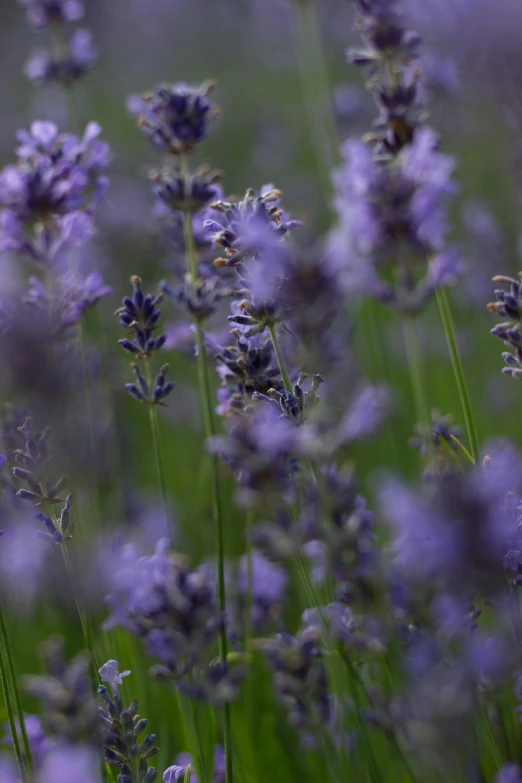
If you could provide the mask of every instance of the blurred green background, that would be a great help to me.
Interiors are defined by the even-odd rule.
[[[131,378],[127,360],[115,342],[121,334],[112,313],[129,289],[129,276],[138,273],[150,291],[171,274],[173,252],[160,240],[147,171],[159,158],[142,138],[125,106],[127,97],[164,81],[196,83],[209,79],[218,82],[214,98],[223,111],[210,137],[197,154],[197,161],[222,170],[225,193],[241,194],[248,188],[273,183],[283,191],[285,209],[305,223],[304,236],[323,238],[334,219],[325,160],[340,161],[335,140],[325,156],[318,153],[321,126],[328,125],[328,99],[335,105],[337,140],[365,131],[375,114],[372,100],[362,89],[361,74],[346,64],[344,50],[353,40],[351,3],[341,0],[323,0],[310,4],[276,0],[86,0],[87,20],[100,55],[98,67],[75,92],[75,114],[61,90],[31,87],[21,73],[30,50],[45,43],[45,33],[32,32],[14,0],[0,7],[0,50],[2,122],[0,129],[0,163],[11,161],[16,130],[37,118],[53,118],[63,127],[80,127],[93,118],[100,123],[114,155],[111,191],[99,217],[99,232],[92,254],[93,265],[102,269],[115,294],[101,304],[101,316],[88,317],[88,336],[100,350],[102,387],[111,407],[107,438],[111,467],[101,484],[102,518],[93,524],[88,511],[80,516],[83,528],[70,550],[79,573],[89,567],[91,532],[132,525],[132,500],[140,495],[153,511],[159,503],[147,412],[121,390]],[[454,234],[467,263],[467,274],[452,294],[460,344],[481,444],[494,436],[508,436],[522,443],[518,385],[501,374],[501,343],[488,334],[495,320],[485,310],[493,286],[487,282],[493,273],[515,274],[518,270],[517,112],[480,77],[474,63],[455,52],[438,52],[437,30],[426,29],[430,51],[451,61],[459,78],[453,88],[433,88],[433,122],[443,134],[443,148],[457,157],[460,194],[453,207]],[[213,553],[207,476],[194,361],[188,350],[167,355],[177,386],[168,409],[160,411],[163,459],[179,537],[178,546],[198,560]],[[393,413],[377,438],[344,455],[355,462],[363,490],[371,497],[376,468],[399,469],[415,479],[419,472],[419,458],[407,445],[415,424],[399,319],[377,304],[370,309],[378,344],[371,347],[360,319],[354,311],[353,343],[360,366],[370,379],[390,385],[394,401]],[[164,769],[184,743],[165,717],[173,714],[173,697],[167,687],[147,680],[143,655],[138,644],[121,633],[96,633],[99,658],[119,657],[122,668],[132,668],[135,675],[124,682],[126,695],[137,695],[162,748],[158,768]],[[46,600],[45,592],[34,605],[10,615],[17,664],[22,674],[39,670],[37,643],[51,633],[64,633],[70,653],[82,647],[81,629],[70,596]],[[419,323],[423,372],[430,405],[464,423],[436,306],[432,305]],[[264,760],[248,730],[245,741],[260,772],[275,780],[311,778],[319,769],[303,769],[296,754],[281,753],[274,744]],[[281,747],[289,740],[282,715],[273,710],[267,678],[261,672],[256,687],[260,736],[278,737]],[[227,550],[233,560],[244,551],[244,514],[232,506],[232,484],[223,472],[227,488]],[[490,233],[475,216],[479,207],[494,220]],[[180,317],[168,301],[163,308],[168,324]],[[103,620],[103,611],[94,611],[91,620],[97,629]],[[237,733],[246,729],[240,717],[235,723]],[[25,267],[14,270],[23,277],[31,271]],[[303,89],[303,67],[309,84]],[[492,71],[492,83],[502,73]]]

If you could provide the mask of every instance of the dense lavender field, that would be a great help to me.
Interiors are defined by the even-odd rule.
[[[522,360],[521,204],[522,11],[518,0],[41,0],[9,0],[0,7],[0,101],[0,464],[0,783],[265,783],[438,783],[522,783],[522,613],[522,420],[518,414]]]

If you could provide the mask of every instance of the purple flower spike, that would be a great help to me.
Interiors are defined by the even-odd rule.
[[[153,145],[176,155],[185,152],[190,152],[195,146],[207,137],[209,122],[217,113],[217,109],[207,96],[212,87],[209,83],[196,88],[182,84],[167,86],[161,86],[154,90],[141,96],[132,96],[128,102],[128,111],[138,116],[138,123]]]

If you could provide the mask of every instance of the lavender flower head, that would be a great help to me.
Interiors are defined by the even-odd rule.
[[[60,780],[64,783],[101,783],[99,756],[91,746],[73,745],[65,745],[57,748],[48,754],[36,780],[39,783],[55,783]]]
[[[92,213],[104,194],[107,184],[105,173],[110,160],[108,145],[98,139],[102,129],[95,123],[89,123],[82,138],[67,133],[61,134],[53,122],[33,122],[30,132],[20,131],[18,135],[17,163],[7,165],[0,173],[0,249],[27,253],[35,261],[48,262],[51,250],[61,236],[81,243],[90,233],[85,223],[92,225]],[[77,237],[69,235],[80,228],[81,232]]]
[[[505,352],[501,355],[507,365],[502,369],[503,373],[509,375],[518,380],[522,379],[522,337],[521,333],[522,313],[522,285],[520,281],[503,275],[498,275],[493,278],[493,282],[508,287],[507,291],[502,288],[495,289],[496,301],[487,305],[488,310],[506,320],[495,326],[490,333],[497,336],[514,351],[513,353]]]
[[[237,202],[218,201],[211,205],[204,225],[214,243],[223,248],[225,252],[225,258],[215,260],[217,266],[235,266],[241,261],[247,261],[251,258],[260,256],[274,241],[279,240],[290,230],[301,225],[300,221],[287,219],[280,206],[281,192],[271,185],[264,185],[258,194],[250,188],[243,199]]]
[[[226,682],[212,680],[213,668],[208,669],[208,646],[216,639],[224,620],[217,607],[215,584],[209,570],[202,568],[191,571],[182,556],[169,552],[167,539],[157,543],[154,555],[141,558],[131,547],[127,547],[125,564],[114,577],[114,589],[107,599],[114,612],[106,624],[107,628],[122,627],[142,639],[151,655],[162,662],[153,668],[153,674],[159,678],[174,681],[180,688],[197,697],[220,698],[221,687],[226,688]],[[205,681],[200,678],[203,669]],[[196,670],[200,675],[194,679]]]
[[[131,331],[134,336],[132,340],[125,338],[118,341],[122,348],[140,358],[151,355],[161,348],[166,340],[165,334],[154,338],[153,333],[157,328],[161,313],[157,305],[163,298],[163,294],[154,295],[150,294],[146,295],[141,291],[141,278],[134,276],[130,279],[134,289],[132,297],[125,296],[122,301],[122,307],[116,311],[121,326]]]
[[[67,46],[58,54],[47,49],[39,49],[34,52],[28,61],[24,69],[25,74],[29,80],[37,84],[47,84],[58,83],[65,87],[71,87],[95,67],[99,55],[93,43],[90,30],[82,28],[75,31],[67,42]]]
[[[114,696],[119,698],[119,687],[123,682],[123,678],[128,676],[131,674],[130,670],[126,670],[120,673],[119,670],[119,665],[117,661],[113,659],[109,659],[99,670],[100,679],[108,684]]]
[[[48,27],[52,25],[62,25],[77,22],[83,18],[85,10],[82,0],[18,0],[19,4],[26,9],[27,19],[34,27],[39,28]]]
[[[507,763],[495,774],[494,783],[522,783],[522,772],[518,764],[514,763]]]
[[[217,109],[207,96],[214,85],[207,83],[196,88],[182,84],[161,86],[156,89],[141,96],[132,96],[128,102],[128,111],[138,116],[138,122],[147,137],[154,146],[175,155],[192,151],[195,146],[206,138],[208,134],[210,120],[217,115]]]
[[[339,218],[339,227],[332,236],[330,251],[339,260],[337,265],[344,273],[347,286],[353,286],[353,277],[358,275],[358,285],[383,301],[402,310],[414,312],[422,309],[437,287],[454,283],[461,271],[461,262],[444,246],[448,229],[445,213],[445,202],[456,192],[451,177],[454,161],[438,151],[438,137],[429,127],[417,129],[414,140],[399,153],[395,165],[379,162],[364,143],[351,140],[343,146],[344,166],[334,174],[334,183],[336,188],[335,205]],[[397,282],[394,287],[378,275],[379,268],[390,264],[398,267]],[[430,259],[426,277],[420,280],[418,270],[426,258]]]
[[[190,753],[184,752],[176,756],[174,765],[170,766],[163,774],[163,783],[174,783],[179,780],[183,781],[188,768],[190,767],[190,779],[191,783],[199,783],[199,778],[195,773],[193,760]],[[210,780],[213,783],[225,783],[225,765],[224,752],[222,746],[217,745],[215,749],[212,776]]]

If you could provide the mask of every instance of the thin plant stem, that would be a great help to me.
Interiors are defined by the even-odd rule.
[[[447,294],[444,288],[439,288],[436,292],[436,297],[449,351],[456,383],[458,390],[464,417],[472,457],[476,463],[478,456],[478,441],[472,408],[464,371],[460,354],[456,339],[454,325],[450,305]]]
[[[9,686],[9,679],[6,662],[6,650],[7,640],[2,637],[0,647],[0,678],[12,739],[14,751],[21,778],[23,783],[27,783],[27,779],[24,760],[20,746],[16,725]]]
[[[60,545],[61,550],[69,580],[72,594],[80,621],[86,646],[91,656],[91,666],[93,681],[94,685],[99,682],[98,671],[99,667],[97,657],[95,650],[91,631],[87,616],[82,607],[80,599],[76,589],[72,564],[66,544],[64,540]],[[50,515],[54,525],[58,531],[59,528],[55,512],[51,504],[47,504]]]
[[[281,348],[275,325],[269,324],[267,327],[272,341],[278,364],[286,391],[292,392],[292,386],[284,357]]]
[[[317,165],[323,189],[328,195],[331,191],[330,173],[335,164],[338,154],[338,139],[335,119],[329,92],[328,78],[321,43],[314,0],[294,0],[295,35],[296,53],[305,106],[308,117],[308,126],[311,130]]]
[[[32,766],[32,756],[28,739],[23,709],[17,679],[16,668],[14,662],[5,616],[2,604],[0,601],[0,628],[1,644],[2,648],[5,653],[5,662],[10,681],[11,692],[13,696],[20,729],[25,758],[25,762],[30,770]]]
[[[155,405],[149,403],[149,417],[157,476],[160,488],[164,510],[169,528],[172,542],[174,538],[173,530],[170,530],[171,524],[170,506],[165,477],[161,452],[157,414]],[[152,374],[149,357],[145,357],[145,370],[148,387],[151,394],[153,382]]]
[[[415,411],[416,417],[418,422],[428,428],[428,439],[431,426],[431,421],[430,414],[423,382],[420,352],[418,338],[417,319],[410,317],[403,320],[403,331],[408,367],[414,402]]]
[[[213,453],[210,457],[212,503],[212,513],[216,537],[218,589],[218,604],[220,611],[225,616],[226,608],[224,533],[224,521],[221,498],[218,457]],[[206,438],[212,438],[215,434],[212,394],[209,365],[203,329],[199,319],[193,319],[196,329],[198,352],[197,361],[199,386]],[[194,239],[191,213],[186,210],[183,214],[183,225],[188,271],[191,285],[195,285],[199,278],[197,257]],[[225,783],[232,783],[233,775],[231,713],[229,703],[223,705],[223,730],[225,765]],[[219,636],[219,654],[221,663],[226,671],[227,666],[228,644],[226,627],[223,623]],[[181,155],[181,170],[186,183],[189,178],[188,162],[185,155]]]

